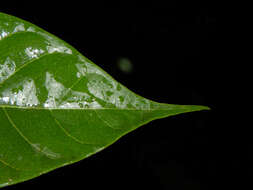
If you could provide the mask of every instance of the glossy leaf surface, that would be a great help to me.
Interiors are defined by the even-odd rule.
[[[32,24],[12,16],[0,13],[0,187],[2,187],[24,181],[33,178],[57,168],[83,159],[105,148],[127,133],[152,120],[182,113],[207,109],[205,106],[186,106],[157,103],[138,96],[116,81],[104,71],[82,55],[72,47],[63,41]]]

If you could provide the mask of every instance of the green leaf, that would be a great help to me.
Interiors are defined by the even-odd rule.
[[[68,44],[38,27],[30,23],[9,15],[0,13],[0,187],[18,183],[38,176],[55,169],[78,161],[96,153],[107,147],[129,132],[155,119],[162,118],[182,113],[210,109],[204,106],[188,106],[157,103],[138,96],[116,81],[110,76]]]

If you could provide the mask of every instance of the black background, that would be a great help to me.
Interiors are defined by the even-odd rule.
[[[182,3],[170,1],[166,3],[150,2],[141,3],[126,1],[109,2],[105,1],[86,1],[77,3],[73,1],[62,2],[56,6],[51,3],[35,2],[20,5],[16,3],[6,6],[0,5],[0,11],[16,16],[33,23],[66,41],[106,71],[118,81],[133,91],[147,98],[160,102],[179,104],[187,104],[206,105],[211,107],[211,111],[184,114],[152,122],[127,135],[105,150],[89,158],[75,164],[61,168],[32,180],[6,188],[6,190],[48,188],[85,189],[89,188],[98,189],[144,189],[149,188],[162,190],[167,189],[215,189],[219,186],[226,187],[240,187],[245,180],[240,158],[241,148],[233,136],[236,132],[232,128],[224,133],[226,125],[221,120],[223,116],[221,108],[227,97],[226,91],[228,87],[221,76],[224,64],[220,54],[224,51],[220,40],[218,22],[218,5],[212,2],[198,3]],[[121,58],[128,58],[132,63],[134,70],[130,73],[123,73],[117,65],[117,61]]]

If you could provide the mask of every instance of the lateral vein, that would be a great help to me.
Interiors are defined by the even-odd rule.
[[[73,136],[64,128],[61,124],[53,115],[52,111],[50,109],[49,111],[56,124],[65,134],[66,135],[70,138],[77,142],[81,144],[91,145],[95,145],[97,144],[92,144],[84,142]]]
[[[96,112],[98,111],[94,109],[94,111],[98,117],[102,122],[106,124],[106,126],[107,126],[112,129],[115,130],[120,130],[120,129],[112,127],[112,125],[106,121],[106,120],[101,117],[99,113]]]
[[[1,159],[0,158],[0,162],[10,168],[18,171],[22,171],[22,170],[13,166],[5,161]]]
[[[33,148],[37,151],[41,153],[47,157],[49,156],[46,154],[39,148],[32,143],[21,131],[15,124],[9,115],[5,108],[2,108],[6,116],[12,127],[14,127],[14,128],[23,139]]]

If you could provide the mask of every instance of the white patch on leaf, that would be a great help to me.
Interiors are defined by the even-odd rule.
[[[0,62],[0,82],[1,82],[6,79],[15,72],[16,66],[15,62],[11,59],[8,57],[2,65]]]
[[[39,101],[36,92],[36,88],[35,84],[33,80],[27,80],[22,83],[24,84],[20,84],[15,87],[19,90],[16,90],[8,89],[2,92],[2,96],[0,96],[0,105],[1,103],[5,104],[9,104],[19,106],[23,106],[30,107],[39,105]]]

